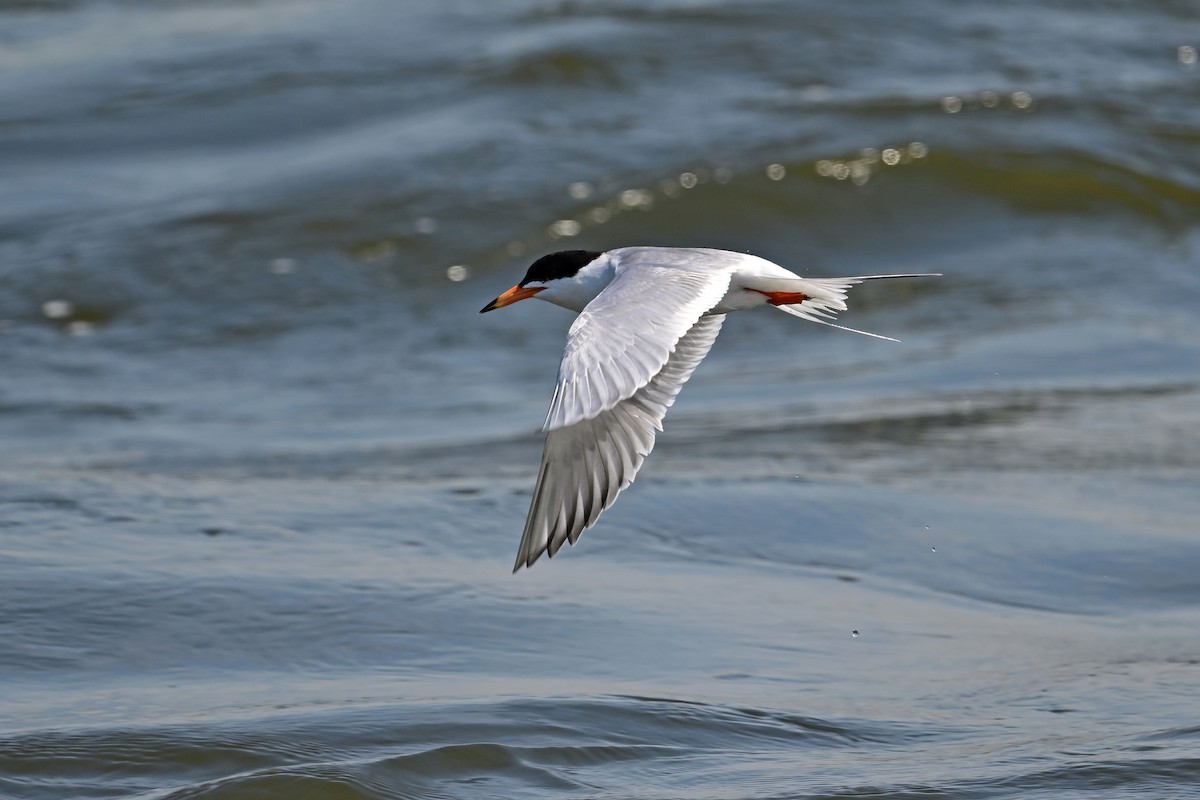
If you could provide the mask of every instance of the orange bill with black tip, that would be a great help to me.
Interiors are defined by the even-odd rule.
[[[484,313],[495,309],[500,308],[533,296],[544,289],[546,287],[535,287],[516,285],[506,291],[482,308],[480,313]]]

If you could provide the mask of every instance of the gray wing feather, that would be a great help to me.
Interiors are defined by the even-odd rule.
[[[652,447],[665,415],[680,390],[711,347],[722,326],[724,315],[703,316],[677,342],[665,365],[642,388],[593,417],[548,431],[538,478],[514,568],[532,565],[544,551],[552,557],[566,541],[574,544],[584,530],[594,524],[600,513],[614,502],[618,494],[631,483]]]

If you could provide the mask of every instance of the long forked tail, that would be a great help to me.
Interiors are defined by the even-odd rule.
[[[832,322],[838,313],[847,309],[846,292],[852,286],[871,280],[906,278],[937,277],[942,273],[913,273],[901,274],[824,278],[803,278],[772,281],[779,284],[779,289],[772,291],[756,290],[767,296],[770,303],[785,312],[810,321],[847,331],[889,341],[899,341],[894,338],[848,327]]]

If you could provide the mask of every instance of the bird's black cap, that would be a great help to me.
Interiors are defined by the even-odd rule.
[[[577,250],[566,250],[557,252],[541,257],[530,266],[519,285],[524,286],[531,282],[545,282],[555,279],[572,277],[583,267],[603,254],[599,251]]]

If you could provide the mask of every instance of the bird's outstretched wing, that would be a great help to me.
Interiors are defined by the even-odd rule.
[[[566,540],[574,544],[581,535],[633,480],[642,463],[654,446],[656,433],[662,429],[662,420],[681,388],[710,349],[724,321],[724,315],[701,316],[668,352],[666,362],[644,385],[593,416],[550,430],[547,436],[537,482],[513,571],[533,564],[544,551],[553,556]]]
[[[714,307],[726,293],[736,264],[732,262],[699,265],[686,249],[673,251],[657,248],[627,248],[610,252],[615,264],[615,277],[609,285],[581,311],[570,328],[544,430],[550,431],[591,419],[634,395],[663,369],[677,343],[705,313]]]

